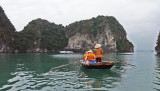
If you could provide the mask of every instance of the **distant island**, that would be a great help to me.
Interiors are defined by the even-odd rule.
[[[132,52],[134,51],[134,47],[133,45],[126,37],[127,34],[122,25],[117,21],[115,17],[111,16],[100,16],[94,17],[90,19],[78,21],[75,22],[66,26],[61,25],[63,24],[59,24],[52,23],[44,19],[39,18],[34,20],[33,20],[26,25],[22,31],[18,32],[17,32],[15,28],[8,18],[5,14],[5,13],[1,6],[0,7],[0,52],[4,52],[8,53],[10,52],[15,53],[24,52],[22,53],[26,53],[53,52],[68,51],[79,52],[83,52],[87,50],[88,49],[93,49],[95,44],[99,43],[101,44],[104,51],[105,52]]]
[[[156,54],[160,54],[160,31],[158,37],[156,44],[157,44],[155,48],[155,51],[158,53]]]

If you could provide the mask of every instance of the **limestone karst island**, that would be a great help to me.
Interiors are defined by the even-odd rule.
[[[40,18],[30,21],[24,28],[24,29],[18,32],[8,18],[5,13],[1,6],[0,7],[0,52],[6,52],[6,53],[10,52],[14,53],[15,52],[22,52],[26,53],[37,52],[58,52],[63,50],[77,52],[83,52],[90,48],[94,48],[94,45],[98,43],[103,45],[102,46],[104,52],[132,52],[134,51],[134,47],[133,45],[126,37],[127,34],[122,25],[117,21],[115,17],[111,16],[100,16],[94,17],[90,19],[78,21],[75,22],[66,26],[56,24]]]
[[[157,44],[155,48],[155,52],[156,50],[157,54],[160,54],[160,32],[158,36],[157,43],[155,44]]]

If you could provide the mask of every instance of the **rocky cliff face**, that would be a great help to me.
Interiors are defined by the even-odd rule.
[[[126,33],[124,29],[114,17],[110,16],[98,16],[98,17],[87,20],[82,21],[73,23],[66,27],[66,31],[68,38],[68,44],[66,48],[64,49],[69,50],[76,51],[80,52],[85,51],[88,49],[94,49],[95,44],[100,43],[98,44],[102,44],[102,48],[104,51],[105,52],[133,52],[133,44],[127,40],[126,35]]]
[[[160,55],[160,33],[159,33],[157,41],[156,45],[157,44],[157,46],[155,48],[155,49],[158,55],[159,53]]]
[[[14,37],[13,37],[15,32],[15,28],[14,27],[10,21],[7,17],[4,11],[0,5],[0,52],[13,52],[14,50],[13,46],[14,47],[13,41],[14,43]]]
[[[54,52],[58,51],[66,46],[68,41],[65,35],[64,28],[62,25],[57,25],[53,23],[51,23],[46,20],[42,19],[39,18],[39,19],[34,20],[30,22],[29,23],[20,33],[19,31],[15,37],[15,47],[17,52]]]
[[[16,32],[14,27],[10,21],[5,14],[1,6],[0,8],[0,52],[56,52],[62,50],[69,50],[74,51],[81,52],[85,51],[89,49],[94,49],[95,44],[98,44],[96,43],[102,44],[102,49],[106,52],[132,52],[133,50],[133,44],[127,40],[126,36],[126,32],[124,29],[114,17],[110,16],[99,16],[95,18],[90,19],[77,22],[71,24],[65,27],[61,25],[57,25],[53,23],[51,23],[46,20],[40,19],[41,18],[32,21],[28,23],[28,24],[22,31],[18,32]]]

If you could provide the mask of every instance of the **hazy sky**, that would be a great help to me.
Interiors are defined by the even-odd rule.
[[[134,44],[135,48],[135,50],[154,50],[158,34],[160,30],[160,0],[0,0],[0,4],[4,10],[6,14],[17,30],[17,31],[21,31],[28,23],[34,19],[41,18],[57,24],[67,25],[76,21],[78,21],[88,19],[95,17],[99,15],[110,16],[114,16],[122,25],[126,31],[127,33],[127,38]]]

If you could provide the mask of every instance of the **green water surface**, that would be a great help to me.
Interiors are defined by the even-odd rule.
[[[58,54],[36,53],[18,53],[20,54],[2,53],[0,55],[0,91],[160,91],[160,55],[156,55],[155,53],[151,52],[136,52],[134,53],[105,53],[104,56],[122,62],[127,62],[128,64],[132,64],[137,65],[134,67],[129,65],[125,65],[121,63],[115,64],[110,70],[104,69],[106,70],[94,69],[86,69],[78,63],[57,69],[53,70],[49,70],[53,67],[56,67],[62,65],[69,64],[74,62],[78,62],[79,60],[83,58],[83,54],[74,53],[72,54]],[[104,58],[105,62],[108,60]]]

